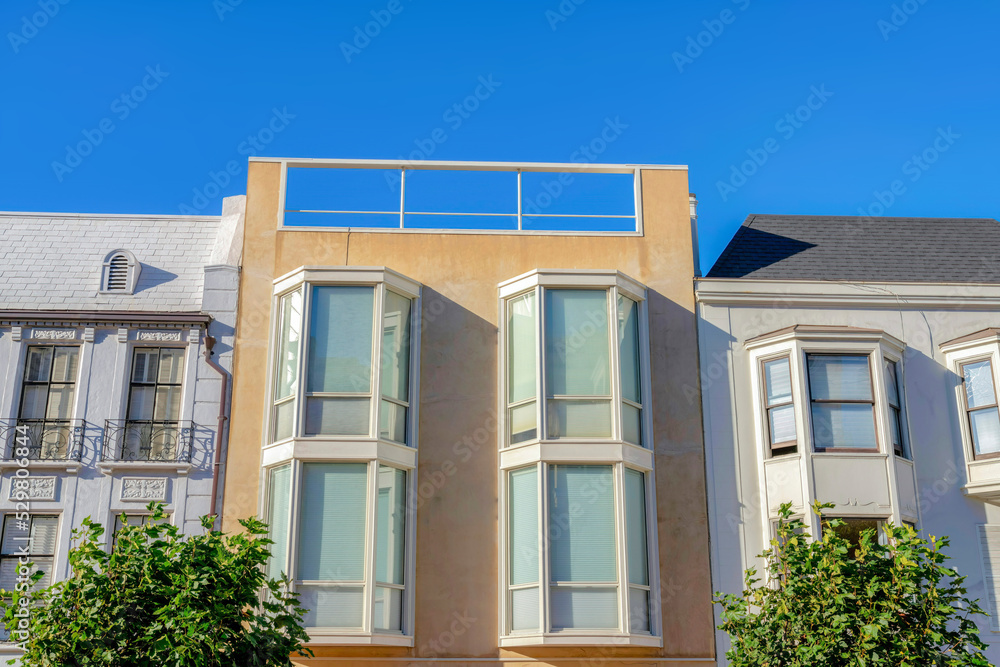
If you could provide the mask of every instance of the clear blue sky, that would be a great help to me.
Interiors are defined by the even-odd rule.
[[[576,0],[465,2],[430,0],[287,2],[260,0],[6,0],[1,4],[0,210],[178,214],[183,206],[218,214],[222,196],[244,192],[247,154],[306,157],[399,158],[431,140],[434,160],[567,161],[598,136],[610,118],[618,133],[597,158],[598,162],[687,164],[700,204],[702,263],[707,270],[748,213],[859,214],[899,181],[886,215],[995,217],[1000,216],[997,118],[1000,107],[1000,3],[990,0],[948,3],[943,0],[809,2]],[[220,193],[201,202],[194,194],[235,159],[239,172]],[[477,109],[463,118],[447,111],[477,91],[481,77],[491,83]],[[97,137],[102,125],[114,129],[77,162],[65,148]],[[763,151],[768,159],[743,181],[731,169]],[[354,37],[377,17],[387,24],[367,43]],[[809,120],[779,121],[797,112]]]

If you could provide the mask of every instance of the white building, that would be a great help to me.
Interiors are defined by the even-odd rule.
[[[969,591],[993,616],[978,621],[992,662],[1000,663],[1000,419],[996,395],[1000,374],[1000,223],[991,219],[836,218],[750,215],[706,278],[696,284],[714,590],[740,592],[743,569],[760,564],[755,557],[769,547],[778,505],[790,501],[817,537],[821,529],[809,508],[813,500],[836,503],[830,515],[843,517],[859,529],[885,521],[913,523],[924,535],[950,535],[952,563],[967,579]],[[724,664],[729,639],[720,631],[716,639],[720,664]]]
[[[131,521],[141,521],[150,500],[164,501],[173,523],[189,533],[201,530],[199,517],[221,510],[223,473],[214,471],[224,460],[227,402],[219,400],[230,385],[245,196],[226,199],[221,216],[139,216],[19,213],[0,213],[0,451],[2,535],[0,587],[13,588],[18,550],[29,535],[33,560],[54,579],[67,577],[71,532],[86,516],[105,525],[109,541],[119,515],[125,512]],[[26,496],[19,501],[17,479]],[[27,511],[29,521],[15,515]]]

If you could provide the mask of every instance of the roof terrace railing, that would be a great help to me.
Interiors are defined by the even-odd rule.
[[[642,235],[641,170],[654,169],[686,170],[684,166],[571,163],[530,163],[253,158],[252,161],[281,163],[281,175],[278,228],[289,230],[344,230],[511,234]],[[304,169],[381,170],[387,190],[371,191],[372,178],[365,180],[368,189],[343,181],[333,188],[334,177],[321,186],[318,179],[299,174]],[[512,179],[501,178],[500,187],[468,186],[469,179],[456,176],[454,185],[438,182],[435,194],[430,177],[418,177],[412,172],[476,172],[511,173]],[[309,206],[318,200],[331,201],[335,204],[348,200],[361,206]],[[625,176],[612,181],[583,183],[593,175]],[[412,203],[414,191],[422,201],[436,194],[435,206],[427,206],[427,201]],[[540,173],[557,175],[550,181],[538,181]],[[535,194],[526,194],[528,174]],[[463,204],[477,210],[459,210]],[[310,193],[305,180],[314,186]],[[569,193],[561,203],[556,200]]]

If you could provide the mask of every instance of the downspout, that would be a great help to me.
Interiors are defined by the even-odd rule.
[[[222,437],[225,423],[228,418],[226,414],[226,406],[229,376],[225,369],[212,359],[213,349],[216,339],[211,336],[206,336],[205,343],[204,357],[207,364],[219,373],[221,380],[218,421],[214,454],[212,490],[210,506],[210,514],[213,518],[213,526],[216,527],[217,517],[217,499],[222,451]]]

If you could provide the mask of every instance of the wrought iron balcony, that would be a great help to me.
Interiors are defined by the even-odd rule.
[[[0,429],[3,445],[3,459],[8,460],[26,459],[38,461],[80,461],[86,422],[82,420],[17,419],[0,421]]]
[[[102,458],[104,461],[131,462],[137,461],[190,463],[195,425],[192,421],[114,420],[106,420]]]

